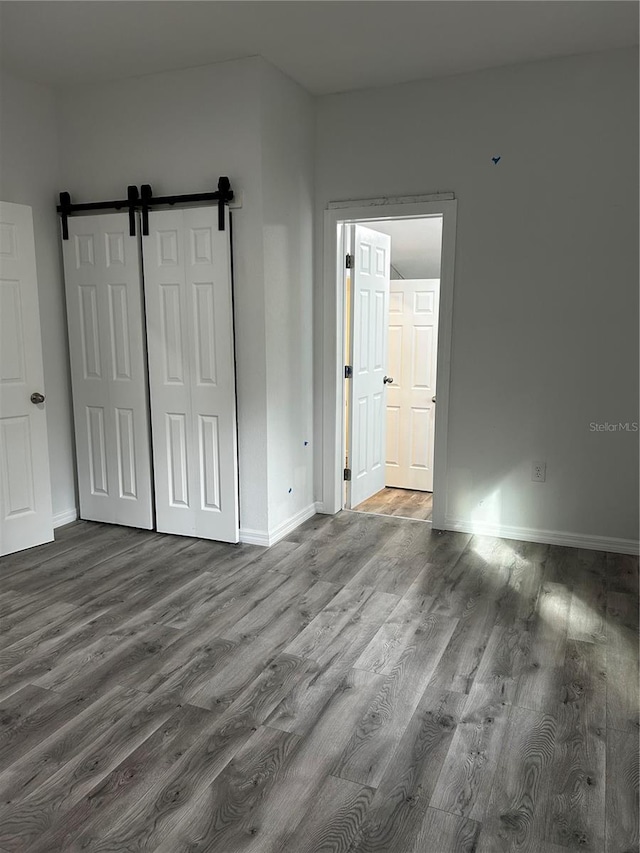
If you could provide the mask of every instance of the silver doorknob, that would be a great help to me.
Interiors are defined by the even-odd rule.
[[[436,398],[434,395],[432,398],[432,402],[435,403],[436,403]]]
[[[393,381],[393,377],[384,376],[383,381],[384,384],[392,384],[394,380]]]
[[[31,394],[30,399],[33,404],[42,404],[45,400],[45,396],[39,392],[35,392]]]

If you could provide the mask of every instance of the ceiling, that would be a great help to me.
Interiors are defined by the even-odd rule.
[[[3,65],[26,80],[58,86],[105,81],[261,55],[316,95],[461,73],[491,67],[638,44],[638,4],[629,0],[606,0],[542,2],[538,0],[477,0],[400,2],[396,0],[296,0],[289,2],[238,0],[232,2],[177,0],[108,0],[23,2],[3,0],[0,4],[0,57]]]
[[[428,217],[430,218],[385,220],[364,223],[368,228],[391,236],[391,279],[415,279],[440,278],[440,270],[442,235],[442,216]]]

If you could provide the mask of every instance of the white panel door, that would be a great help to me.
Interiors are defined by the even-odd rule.
[[[427,491],[433,491],[433,470],[439,296],[439,279],[427,280],[393,280],[390,285],[389,338],[389,374],[394,380],[387,391],[387,423],[386,486]]]
[[[46,415],[46,402],[32,402],[31,395],[37,393],[44,396],[44,383],[33,227],[31,207],[0,201],[0,555],[8,554],[53,540],[51,494]]]
[[[147,378],[139,238],[130,236],[128,214],[117,213],[69,218],[69,238],[63,244],[80,504],[80,518],[148,529],[153,528],[153,512]]]
[[[206,207],[187,210],[152,211],[148,236],[143,238],[144,263],[157,528],[161,531],[229,542],[239,542],[235,372],[229,230],[218,231],[217,208]]]
[[[385,487],[386,405],[387,341],[389,305],[390,263],[390,237],[360,225],[355,225],[352,242],[354,259],[351,320],[352,364],[351,396],[349,433],[351,445],[349,455],[351,478],[349,494],[350,506],[354,507]]]

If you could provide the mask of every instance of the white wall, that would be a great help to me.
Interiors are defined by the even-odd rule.
[[[453,190],[459,198],[450,419],[448,515],[466,522],[637,539],[637,433],[590,433],[590,421],[638,421],[637,271],[637,50],[624,50],[511,67],[457,77],[320,98],[316,144],[316,250],[321,249],[322,210],[330,200]],[[2,75],[0,197],[34,208],[55,513],[75,506],[65,322],[55,206],[57,191],[67,189],[78,199],[120,196],[128,184],[152,183],[155,192],[200,191],[225,171],[245,199],[235,218],[235,243],[242,526],[259,531],[275,530],[310,501],[309,458],[313,454],[316,483],[321,484],[323,327],[320,268],[316,267],[315,350],[310,349],[309,317],[311,102],[301,90],[258,58],[64,91],[56,103],[48,90]],[[308,437],[311,358],[316,389],[314,438]],[[533,459],[547,460],[547,484],[529,482]]]
[[[594,421],[638,421],[638,53],[630,49],[509,67],[446,79],[324,97],[319,100],[316,180],[317,248],[322,245],[322,211],[330,200],[453,191],[458,201],[449,436],[447,515],[452,522],[479,526],[554,531],[638,540],[638,433],[592,433],[588,425]],[[322,408],[335,403],[321,398],[324,334],[321,314],[323,293],[316,289],[316,444],[321,440]],[[543,485],[530,482],[532,460],[547,461],[547,482]],[[323,460],[317,459],[317,484]],[[502,156],[497,167],[490,158]]]
[[[0,198],[5,201],[29,205],[33,211],[40,313],[42,332],[47,421],[54,521],[71,521],[76,506],[74,453],[63,280],[60,265],[58,223],[55,208],[60,187],[55,103],[52,93],[47,89],[18,79],[3,70],[0,82]]]
[[[215,190],[219,174],[229,175],[233,188],[243,194],[243,209],[234,212],[234,252],[239,435],[241,526],[264,531],[268,527],[267,502],[266,348],[264,312],[259,74],[262,60],[250,59],[162,74],[157,74],[100,85],[63,90],[60,97],[62,187],[72,193],[72,197],[83,201],[124,197],[128,184],[151,183],[155,195]]]
[[[268,492],[269,531],[278,531],[292,519],[314,512],[313,477],[313,337],[312,314],[313,286],[313,205],[315,115],[313,99],[306,91],[265,61],[261,68],[262,176],[263,231],[267,356]]]
[[[128,184],[151,183],[155,195],[215,189],[219,174],[229,175],[234,190],[242,193],[242,209],[233,212],[241,526],[243,538],[266,544],[273,532],[313,503],[312,464],[312,216],[314,116],[311,98],[302,89],[258,56],[254,58],[63,91],[60,97],[62,184],[75,198],[85,200],[122,197]]]

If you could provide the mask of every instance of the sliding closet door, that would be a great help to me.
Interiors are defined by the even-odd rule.
[[[239,541],[235,379],[229,231],[218,231],[217,208],[150,212],[150,234],[143,238],[144,266],[157,529],[161,531],[231,542]]]
[[[151,529],[153,522],[147,382],[139,239],[129,235],[128,214],[118,213],[69,218],[69,238],[63,244],[80,501],[80,516],[85,519]]]

